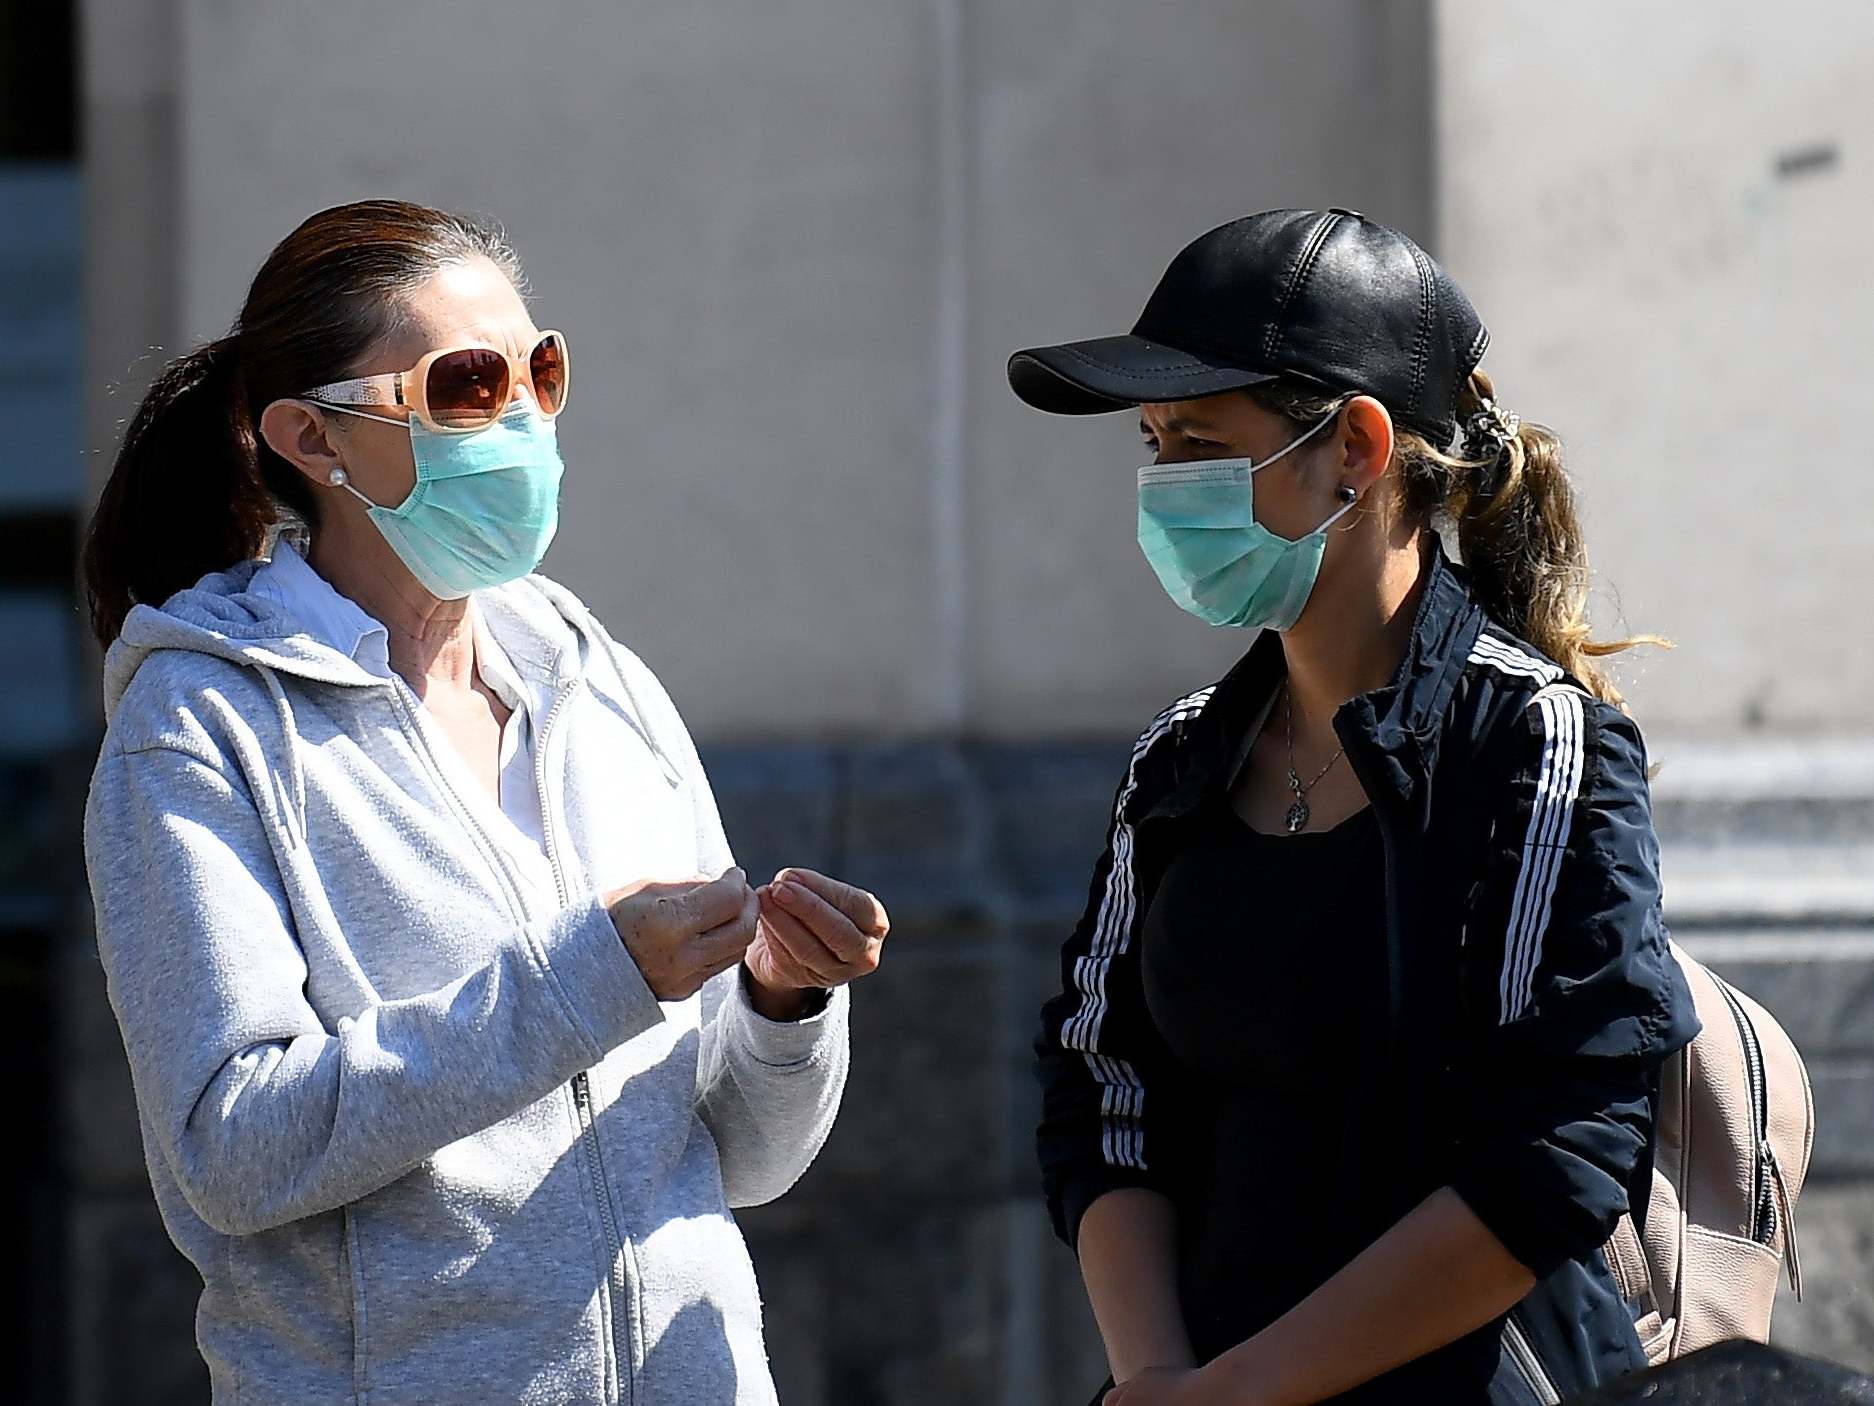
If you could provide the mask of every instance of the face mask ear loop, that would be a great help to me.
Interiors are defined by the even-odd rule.
[[[414,414],[408,420],[376,414],[350,407],[310,399],[307,403],[315,405],[322,409],[410,429],[417,423]],[[352,485],[345,470],[341,468],[333,471],[329,481],[335,486],[342,488],[368,507],[381,509],[382,505],[377,504]]]
[[[372,508],[377,508],[381,507],[346,481],[341,486],[361,502]]]
[[[1345,502],[1327,519],[1318,527],[1313,535],[1324,533],[1359,504],[1360,498],[1356,497]]]
[[[1341,407],[1336,406],[1328,415],[1282,448],[1260,462],[1251,464],[1249,470],[1252,474],[1277,462],[1337,418]]]
[[[333,486],[342,488],[370,508],[381,507],[359,491],[350,483],[347,471],[341,467],[332,470],[327,481]]]

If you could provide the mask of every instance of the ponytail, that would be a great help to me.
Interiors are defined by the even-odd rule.
[[[525,286],[518,260],[498,227],[400,200],[372,200],[334,207],[311,216],[275,248],[255,276],[233,331],[165,367],[133,415],[87,533],[82,560],[91,625],[101,645],[110,646],[134,604],[158,604],[208,574],[260,555],[275,524],[295,517],[317,530],[317,490],[258,437],[258,417],[271,402],[344,377],[399,325],[404,297],[443,267],[477,258],[489,259],[517,288]]]
[[[277,512],[258,474],[255,435],[237,367],[236,338],[230,336],[208,344],[165,367],[132,417],[90,526],[82,559],[93,634],[106,646],[116,637],[133,603],[158,603],[207,574],[259,553]]]
[[[1521,421],[1496,404],[1491,379],[1483,371],[1473,371],[1459,398],[1464,417],[1461,452],[1454,456],[1416,445],[1405,463],[1407,494],[1438,495],[1433,511],[1443,513],[1454,529],[1461,558],[1488,613],[1553,660],[1601,700],[1624,707],[1623,695],[1597,660],[1644,643],[1670,648],[1669,642],[1653,634],[1614,641],[1595,641],[1588,619],[1590,566],[1572,482],[1564,466],[1561,439],[1546,427]]]
[[[1460,393],[1461,439],[1453,448],[1438,447],[1414,430],[1397,427],[1394,459],[1406,514],[1427,526],[1448,528],[1480,602],[1493,619],[1552,659],[1600,700],[1625,708],[1623,697],[1599,659],[1644,643],[1670,648],[1670,642],[1652,634],[1614,641],[1594,641],[1587,616],[1590,570],[1574,489],[1563,464],[1561,439],[1545,427],[1520,421],[1497,405],[1489,375],[1474,370]],[[1319,422],[1345,399],[1297,383],[1277,381],[1248,388],[1251,399],[1302,427]]]

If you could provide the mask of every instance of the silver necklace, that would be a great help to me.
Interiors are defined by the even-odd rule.
[[[1284,683],[1285,724],[1288,760],[1287,781],[1294,798],[1286,813],[1286,825],[1289,835],[1297,834],[1307,827],[1311,814],[1306,795],[1340,759],[1344,751],[1344,744],[1337,749],[1326,765],[1305,785],[1301,781],[1295,767],[1293,740],[1292,689]]]

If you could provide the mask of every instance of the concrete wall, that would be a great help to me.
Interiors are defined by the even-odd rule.
[[[548,5],[523,24],[493,0],[254,5],[188,0],[180,42],[187,79],[179,148],[181,333],[201,339],[223,330],[266,249],[316,207],[388,192],[497,214],[530,264],[538,319],[569,331],[578,381],[562,433],[571,469],[562,536],[547,561],[659,669],[702,734],[1126,731],[1243,644],[1190,620],[1165,601],[1131,541],[1137,436],[1124,417],[1078,426],[1046,421],[1012,400],[1001,367],[1015,345],[1129,327],[1161,268],[1189,237],[1253,207],[1354,202],[1431,236],[1425,5],[1198,0],[1175,26],[1118,0],[845,0]]]
[[[1654,731],[1874,732],[1874,656],[1857,615],[1874,590],[1874,520],[1863,485],[1869,458],[1860,425],[1874,373],[1874,283],[1865,276],[1868,211],[1874,208],[1874,105],[1866,100],[1874,9],[1844,0],[1716,0],[1696,6],[1442,0],[1437,7],[1441,250],[1495,330],[1487,361],[1507,405],[1564,431],[1587,503],[1589,536],[1606,588],[1604,621],[1672,635],[1682,649],[1646,669],[1633,696]]]
[[[764,1282],[777,1373],[787,1402],[1082,1401],[1103,1369],[1074,1268],[1035,1206],[1027,1038],[1085,884],[1130,735],[1166,698],[1212,676],[1244,641],[1190,621],[1165,600],[1131,544],[1132,423],[1048,421],[1012,401],[1000,368],[1014,346],[1128,326],[1162,265],[1194,233],[1257,206],[1350,203],[1425,238],[1470,289],[1499,336],[1491,361],[1510,405],[1556,422],[1577,446],[1599,559],[1636,625],[1678,634],[1688,649],[1639,681],[1653,731],[1732,733],[1754,718],[1800,754],[1741,771],[1735,749],[1686,754],[1663,795],[1669,879],[1684,876],[1684,912],[1817,1055],[1822,1303],[1781,1320],[1792,1342],[1871,1363],[1869,1090],[1865,995],[1874,988],[1874,899],[1857,880],[1874,851],[1874,777],[1801,750],[1810,725],[1871,732],[1866,651],[1817,649],[1802,640],[1830,594],[1866,588],[1843,426],[1868,367],[1865,288],[1827,285],[1867,202],[1844,91],[1825,61],[1869,36],[1858,6],[1808,7],[1838,37],[1826,47],[1727,2],[1667,32],[1627,9],[1380,0],[1186,0],[1176,15],[1111,0],[726,0],[706,6],[569,0],[517,14],[489,0],[237,4],[234,0],[90,0],[87,6],[87,443],[104,448],[164,350],[222,331],[265,250],[309,211],[387,192],[497,214],[533,272],[538,316],[574,339],[579,382],[562,432],[572,470],[562,536],[548,562],[662,673],[700,735],[735,845],[749,867],[820,863],[885,893],[899,924],[892,958],[855,1004],[859,1056],[840,1129],[797,1193],[745,1218]],[[120,1051],[83,932],[73,940],[61,1019],[72,1402],[200,1399],[189,1321],[196,1281],[161,1238],[144,1182]],[[1778,180],[1776,156],[1830,138],[1844,154],[1820,159]],[[1775,922],[1829,935],[1775,948]]]

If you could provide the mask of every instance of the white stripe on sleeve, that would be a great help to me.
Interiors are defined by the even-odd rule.
[[[1133,832],[1123,815],[1137,788],[1139,766],[1146,755],[1177,723],[1199,714],[1214,692],[1214,686],[1188,696],[1160,714],[1135,745],[1125,781],[1116,804],[1112,846],[1112,862],[1087,953],[1074,961],[1073,978],[1081,1003],[1062,1025],[1060,1041],[1063,1048],[1081,1051],[1101,1092],[1103,1157],[1111,1165],[1146,1170],[1142,1126],[1145,1089],[1131,1063],[1099,1050],[1100,1032],[1108,1006],[1106,982],[1113,960],[1128,950],[1136,913],[1136,887],[1132,865]]]
[[[1533,999],[1534,981],[1583,775],[1584,694],[1572,686],[1555,682],[1539,690],[1529,705],[1537,709],[1544,725],[1544,747],[1506,932],[1504,961],[1499,984],[1500,1022],[1506,1024],[1524,1015]]]

